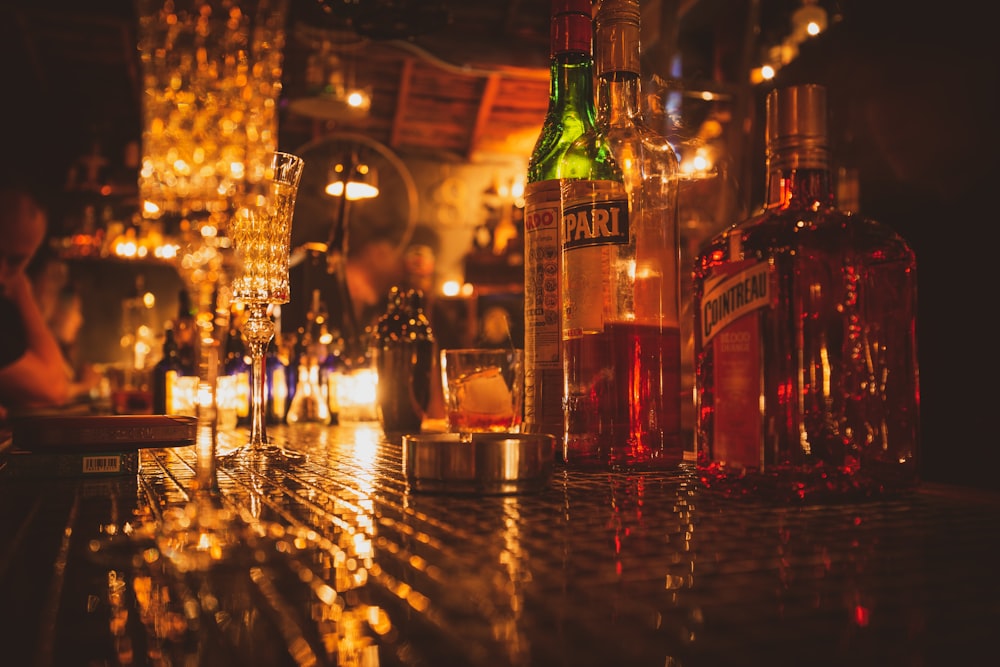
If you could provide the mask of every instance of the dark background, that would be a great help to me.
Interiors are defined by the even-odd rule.
[[[935,3],[925,7],[899,0],[842,2],[844,19],[823,38],[804,46],[798,60],[779,73],[777,84],[813,81],[826,84],[840,150],[851,150],[861,177],[861,211],[893,227],[911,243],[918,257],[919,321],[918,332],[922,423],[922,474],[925,480],[967,483],[981,487],[1000,488],[998,381],[995,283],[998,215],[995,200],[998,189],[998,52],[996,35],[974,2]]]

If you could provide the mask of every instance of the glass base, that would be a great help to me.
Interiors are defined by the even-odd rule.
[[[230,452],[217,456],[218,464],[224,467],[231,468],[243,465],[257,465],[263,463],[269,466],[284,466],[304,463],[308,458],[306,454],[272,444],[247,444]]]

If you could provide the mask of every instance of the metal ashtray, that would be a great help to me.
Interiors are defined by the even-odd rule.
[[[550,482],[553,468],[555,448],[555,437],[542,434],[493,433],[444,433],[403,435],[403,467],[410,490],[415,492],[469,494],[514,494],[541,490]]]

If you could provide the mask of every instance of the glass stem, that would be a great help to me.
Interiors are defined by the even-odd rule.
[[[247,342],[251,359],[250,447],[265,446],[268,442],[265,429],[264,409],[266,380],[264,362],[266,347],[274,335],[274,323],[266,313],[267,303],[249,303],[249,315],[243,326],[243,332]]]

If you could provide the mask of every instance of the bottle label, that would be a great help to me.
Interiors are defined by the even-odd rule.
[[[557,179],[526,184],[525,193],[525,215],[524,219],[525,239],[525,375],[524,420],[525,424],[560,424],[562,420],[562,382],[560,297],[559,280],[561,263],[560,256],[560,236],[561,182]]]
[[[767,263],[750,261],[728,264],[723,274],[706,284],[705,295],[699,315],[704,345],[711,346],[713,357],[714,405],[713,458],[734,467],[759,467],[762,462],[763,421],[761,399],[763,388],[761,333],[761,309],[771,306],[771,266]]]
[[[759,308],[768,306],[770,302],[769,283],[770,268],[768,264],[753,262],[749,267],[741,268],[734,275],[723,277],[709,287],[707,284],[700,315],[703,340],[706,344],[738,318]]]
[[[629,241],[629,219],[627,198],[603,198],[596,195],[583,201],[568,202],[565,208],[562,222],[563,240],[563,249],[571,249],[586,246],[616,244],[627,245]]]
[[[612,277],[620,257],[614,251],[629,241],[629,222],[628,199],[622,183],[604,180],[569,180],[564,183],[563,194],[565,202],[562,226],[563,270],[566,280],[562,285],[563,338],[604,331],[604,323],[612,318],[618,307],[619,294],[617,281]]]

